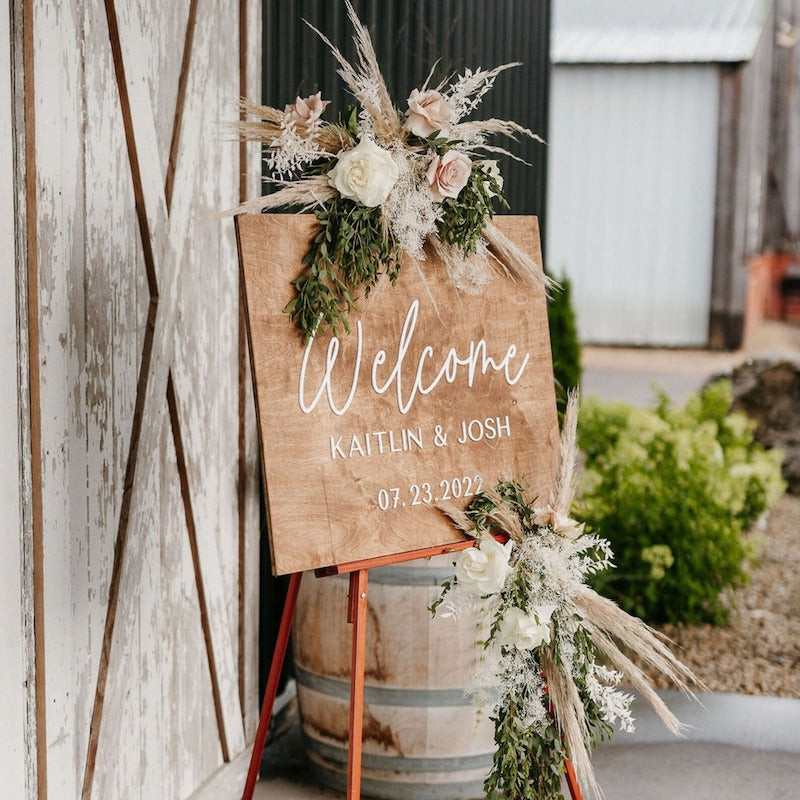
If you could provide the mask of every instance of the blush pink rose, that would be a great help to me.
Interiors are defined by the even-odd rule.
[[[435,90],[429,90],[421,91],[413,89],[408,99],[408,108],[406,116],[405,128],[415,135],[425,138],[435,131],[447,131],[453,119],[453,109],[448,100],[439,92]]]
[[[299,122],[308,124],[318,119],[330,101],[322,100],[320,91],[315,94],[306,98],[297,97],[294,104],[289,104],[285,106],[285,117],[287,121],[298,123]]]
[[[576,539],[583,534],[584,528],[584,523],[580,524],[563,513],[557,512],[550,505],[540,508],[534,508],[534,523],[541,527],[549,527],[557,533],[569,539]]]
[[[435,200],[440,201],[447,197],[455,199],[467,183],[472,169],[472,162],[467,156],[457,150],[450,150],[443,156],[435,155],[425,176]]]

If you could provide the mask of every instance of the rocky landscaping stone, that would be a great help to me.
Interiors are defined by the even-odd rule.
[[[779,448],[784,451],[783,476],[791,493],[800,495],[800,361],[761,359],[750,359],[734,369],[731,374],[734,409],[742,411],[757,422],[756,439],[768,448]]]

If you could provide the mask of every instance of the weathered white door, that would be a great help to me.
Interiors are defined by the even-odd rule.
[[[17,295],[17,260],[15,256],[17,194],[14,179],[14,144],[15,138],[12,78],[11,16],[9,4],[0,5],[0,507],[2,514],[0,521],[0,777],[0,793],[10,798],[25,798],[26,786],[34,785],[28,772],[29,757],[34,751],[27,749],[36,725],[29,725],[26,718],[28,695],[25,690],[27,671],[32,665],[32,584],[30,572],[25,576],[23,524],[23,465],[21,461],[20,421],[21,379],[18,356]]]
[[[29,225],[27,287],[32,299],[26,327],[31,372],[30,447],[36,644],[38,796],[52,798],[172,800],[188,797],[226,763],[243,754],[257,714],[257,464],[232,221],[214,216],[257,190],[258,153],[242,150],[224,125],[236,119],[239,95],[258,96],[260,20],[257,0],[21,0],[12,6],[27,35],[11,41],[25,53],[24,97]]]

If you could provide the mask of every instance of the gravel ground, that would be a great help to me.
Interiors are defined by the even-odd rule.
[[[732,614],[730,625],[726,627],[675,625],[663,625],[661,630],[683,649],[675,651],[712,691],[800,698],[800,496],[783,495],[767,516],[764,527],[751,534],[759,545],[760,557],[751,569],[750,584],[732,594],[732,603],[738,610]],[[668,689],[669,684],[656,679],[657,685]]]

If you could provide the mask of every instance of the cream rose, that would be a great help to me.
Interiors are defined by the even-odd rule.
[[[328,174],[329,182],[343,197],[354,200],[367,207],[380,206],[387,198],[398,178],[399,170],[390,153],[379,147],[370,138],[363,138],[356,147],[339,154],[337,164]]]
[[[479,596],[497,593],[502,590],[507,576],[511,568],[509,564],[512,542],[502,545],[493,539],[487,539],[475,547],[462,551],[456,562],[455,573],[459,585],[471,593]]]
[[[439,92],[435,90],[429,90],[421,91],[413,89],[408,99],[408,108],[404,127],[412,133],[423,138],[427,137],[435,131],[447,132],[454,116],[453,108],[447,99]]]
[[[330,101],[321,100],[321,91],[315,94],[306,98],[297,97],[294,104],[285,105],[285,120],[292,122],[300,122],[308,124],[318,119]]]
[[[449,150],[444,156],[434,155],[426,175],[426,180],[435,199],[441,202],[445,197],[457,198],[469,179],[472,167],[472,163],[467,156],[457,150]]]
[[[535,609],[531,615],[527,614],[521,609],[517,607],[512,607],[506,610],[501,621],[498,633],[498,642],[502,645],[512,646],[521,650],[532,650],[544,643],[549,643],[551,634],[550,623],[555,606],[544,605]]]

